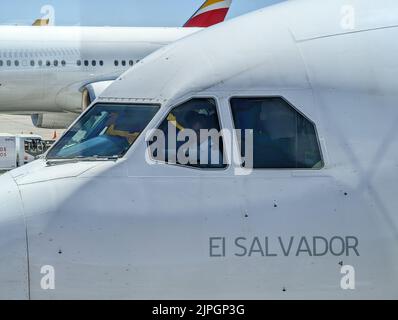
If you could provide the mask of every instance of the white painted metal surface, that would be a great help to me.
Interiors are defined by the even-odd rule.
[[[0,295],[0,299],[29,299],[29,281],[26,232],[26,225],[24,217],[23,208],[18,187],[12,178],[7,173],[0,177],[1,181],[0,186],[0,255],[0,280],[1,286]]]
[[[187,299],[192,298],[317,299],[398,298],[398,201],[396,196],[398,156],[397,127],[398,111],[396,103],[398,97],[397,68],[398,5],[395,0],[329,1],[303,0],[291,1],[249,14],[191,36],[158,51],[124,74],[93,103],[158,103],[162,108],[124,157],[115,161],[78,161],[50,164],[42,159],[0,177],[0,186],[14,190],[18,187],[21,198],[1,192],[0,203],[10,203],[1,211],[2,216],[20,217],[23,203],[29,245],[30,297],[34,299],[61,298]],[[316,124],[325,164],[321,170],[255,170],[249,175],[236,175],[237,165],[232,164],[225,170],[215,172],[147,162],[145,135],[148,130],[156,128],[172,107],[192,97],[210,97],[216,99],[223,129],[233,129],[229,100],[236,96],[282,96]],[[318,256],[299,250],[302,237],[312,240],[320,236],[332,243],[335,237],[358,239],[358,255],[353,253],[337,255],[331,252]],[[267,255],[234,256],[234,240],[238,237],[245,238],[244,245],[249,248],[257,236],[261,239]],[[43,290],[40,286],[42,265],[52,265],[56,271],[56,290]],[[341,286],[341,265],[352,265],[356,271],[356,290],[343,290]],[[351,4],[356,12],[356,28],[348,31],[340,26],[341,7]],[[226,257],[209,257],[209,239],[213,237],[224,237],[226,242]],[[8,279],[9,270],[3,262],[0,267],[0,279]],[[24,273],[19,275],[19,296],[24,294]],[[0,285],[1,295],[9,292],[6,285]],[[10,249],[2,244],[0,256]],[[20,251],[11,256],[16,262],[20,257]],[[36,201],[45,195],[47,201]],[[6,233],[0,233],[5,244]],[[291,240],[291,250],[285,254]],[[12,244],[21,244],[17,238]]]

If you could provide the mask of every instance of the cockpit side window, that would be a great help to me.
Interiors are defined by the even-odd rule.
[[[224,163],[223,141],[220,126],[219,118],[215,100],[206,98],[196,98],[174,108],[163,121],[149,141],[150,153],[153,159],[169,164],[186,166],[203,169],[219,169],[227,167]]]
[[[231,98],[231,106],[235,128],[241,130],[241,139],[240,144],[242,159],[245,157],[247,145],[244,140],[248,139],[248,134],[252,134],[252,149],[253,165],[248,165],[243,161],[242,166],[257,169],[321,169],[324,165],[322,158],[320,146],[314,123],[312,122],[290,105],[287,101],[280,97],[261,97],[259,98]]]

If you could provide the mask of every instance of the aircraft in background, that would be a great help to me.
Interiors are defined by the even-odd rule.
[[[206,0],[198,12],[181,28],[128,28],[106,27],[58,27],[48,26],[49,19],[37,19],[33,27],[23,26],[0,26],[0,112],[14,114],[31,115],[33,123],[38,128],[60,129],[68,127],[85,108],[108,86],[126,70],[136,64],[147,55],[168,44],[199,31],[203,28],[224,21],[232,0]]]
[[[147,57],[112,83],[77,120],[43,158],[0,177],[0,298],[7,299],[307,299],[398,299],[398,285],[398,125],[398,67],[398,4],[396,0],[336,0],[332,1],[302,0],[285,2],[237,18],[182,39]],[[355,27],[335,22],[347,18],[341,14],[343,6],[355,6]],[[225,161],[220,162],[195,157],[199,142],[199,149],[215,150]],[[55,274],[54,290],[42,290],[43,274]],[[207,139],[197,138],[199,130],[222,132]]]

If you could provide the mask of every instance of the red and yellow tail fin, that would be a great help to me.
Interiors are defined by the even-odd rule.
[[[186,23],[183,27],[198,27],[205,28],[220,23],[224,21],[231,5],[232,0],[206,0],[205,2],[199,9]]]
[[[48,26],[49,24],[49,19],[38,19],[31,25],[34,26]]]

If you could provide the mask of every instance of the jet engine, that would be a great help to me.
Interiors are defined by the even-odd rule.
[[[93,101],[107,88],[114,82],[112,81],[99,81],[101,82],[97,82],[86,85],[83,89],[82,94],[82,111],[83,111],[88,108]]]
[[[68,128],[79,115],[75,113],[46,113],[42,114],[33,114],[31,117],[33,125],[38,128],[49,129],[64,129]]]

